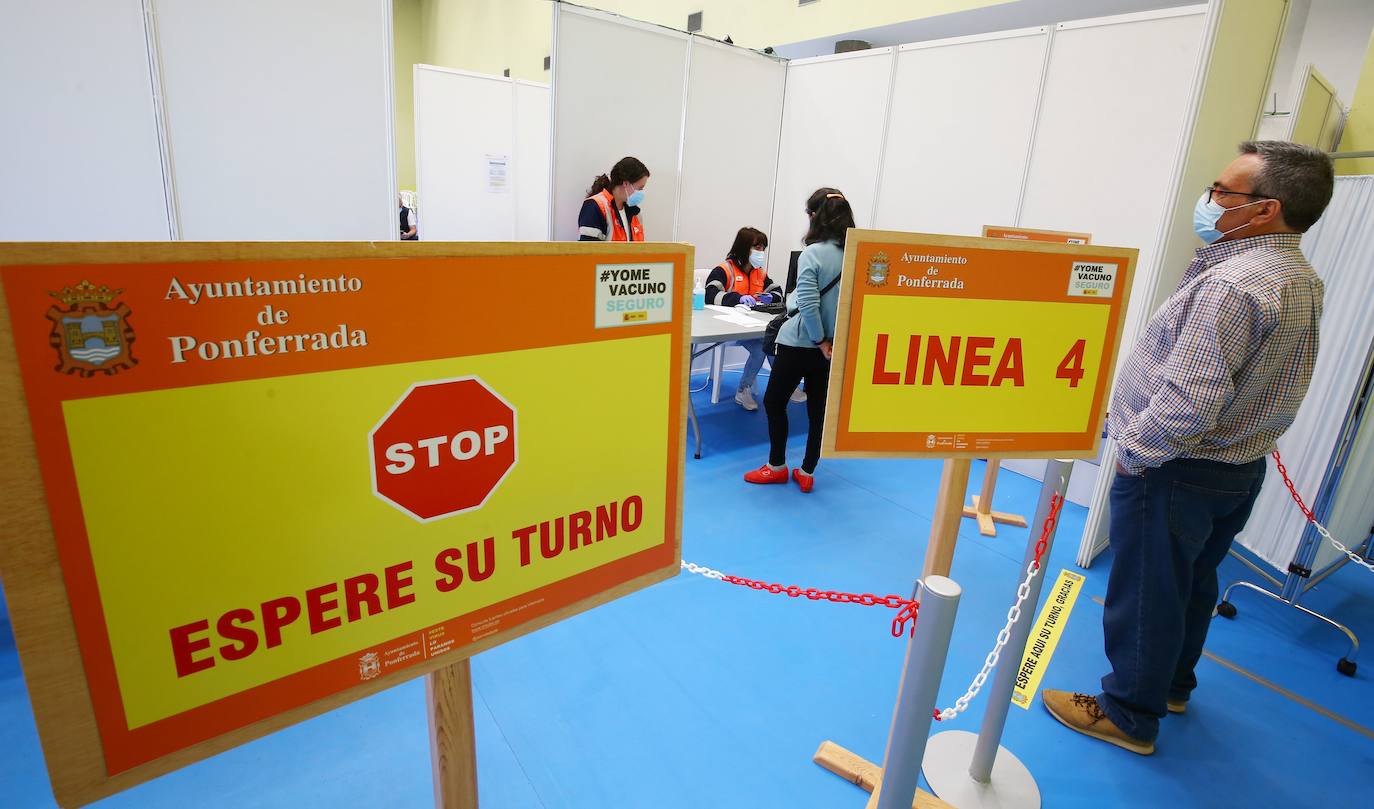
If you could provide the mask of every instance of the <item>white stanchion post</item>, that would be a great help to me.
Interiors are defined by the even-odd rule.
[[[1049,533],[1040,571],[1031,581],[1029,591],[1000,658],[988,696],[989,700],[979,734],[962,731],[948,731],[931,738],[923,763],[923,772],[933,794],[958,809],[1040,809],[1041,797],[1033,776],[1020,760],[1000,744],[1023,651],[1034,620],[1042,586],[1048,575],[1045,567],[1058,526],[1058,521]],[[1018,589],[1033,560],[1055,497],[1065,497],[1073,464],[1070,460],[1050,460],[1047,464],[1035,515],[1030,524],[1030,535],[1017,582]]]
[[[882,771],[883,775],[874,797],[876,809],[911,809],[916,794],[921,762],[923,758],[961,591],[957,583],[943,576],[929,575],[925,579],[919,595],[920,608],[914,636],[909,640]]]

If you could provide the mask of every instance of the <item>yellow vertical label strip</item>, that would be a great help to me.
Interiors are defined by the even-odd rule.
[[[1049,665],[1063,629],[1067,623],[1085,578],[1066,569],[1061,572],[1034,625],[1027,641],[1016,678],[1012,702],[1025,710],[1029,708],[1045,670]]]

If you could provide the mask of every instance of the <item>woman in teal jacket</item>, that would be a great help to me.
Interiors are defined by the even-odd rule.
[[[801,380],[806,382],[809,429],[805,457],[791,476],[803,492],[810,492],[814,484],[814,473],[818,463],[839,294],[838,281],[842,268],[846,231],[856,225],[851,207],[841,191],[824,187],[811,194],[806,207],[811,220],[798,263],[797,284],[789,299],[788,316],[777,335],[777,350],[763,402],[769,426],[770,452],[768,463],[745,474],[745,481],[759,484],[786,483],[789,476],[785,455],[788,430],[787,402]]]

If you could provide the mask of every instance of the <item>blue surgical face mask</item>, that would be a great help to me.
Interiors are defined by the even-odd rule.
[[[752,250],[750,256],[750,263],[753,268],[761,268],[765,265],[766,257],[766,252],[762,250]]]
[[[1226,235],[1249,225],[1248,222],[1226,231],[1221,231],[1216,228],[1217,223],[1222,215],[1228,211],[1259,204],[1269,200],[1260,200],[1231,208],[1225,208],[1210,199],[1211,195],[1210,191],[1204,191],[1196,203],[1193,216],[1193,223],[1195,232],[1204,243],[1209,245],[1215,243]]]
[[[641,189],[639,189],[631,192],[628,196],[626,202],[629,206],[639,207],[643,201],[645,192]]]

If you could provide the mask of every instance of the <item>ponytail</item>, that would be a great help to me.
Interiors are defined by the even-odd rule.
[[[611,187],[611,179],[605,174],[601,174],[594,178],[591,186],[586,192],[585,197],[592,197]]]
[[[626,182],[636,183],[651,174],[643,162],[633,157],[624,157],[616,163],[608,175],[604,174],[597,176],[588,190],[586,196],[590,197]]]

